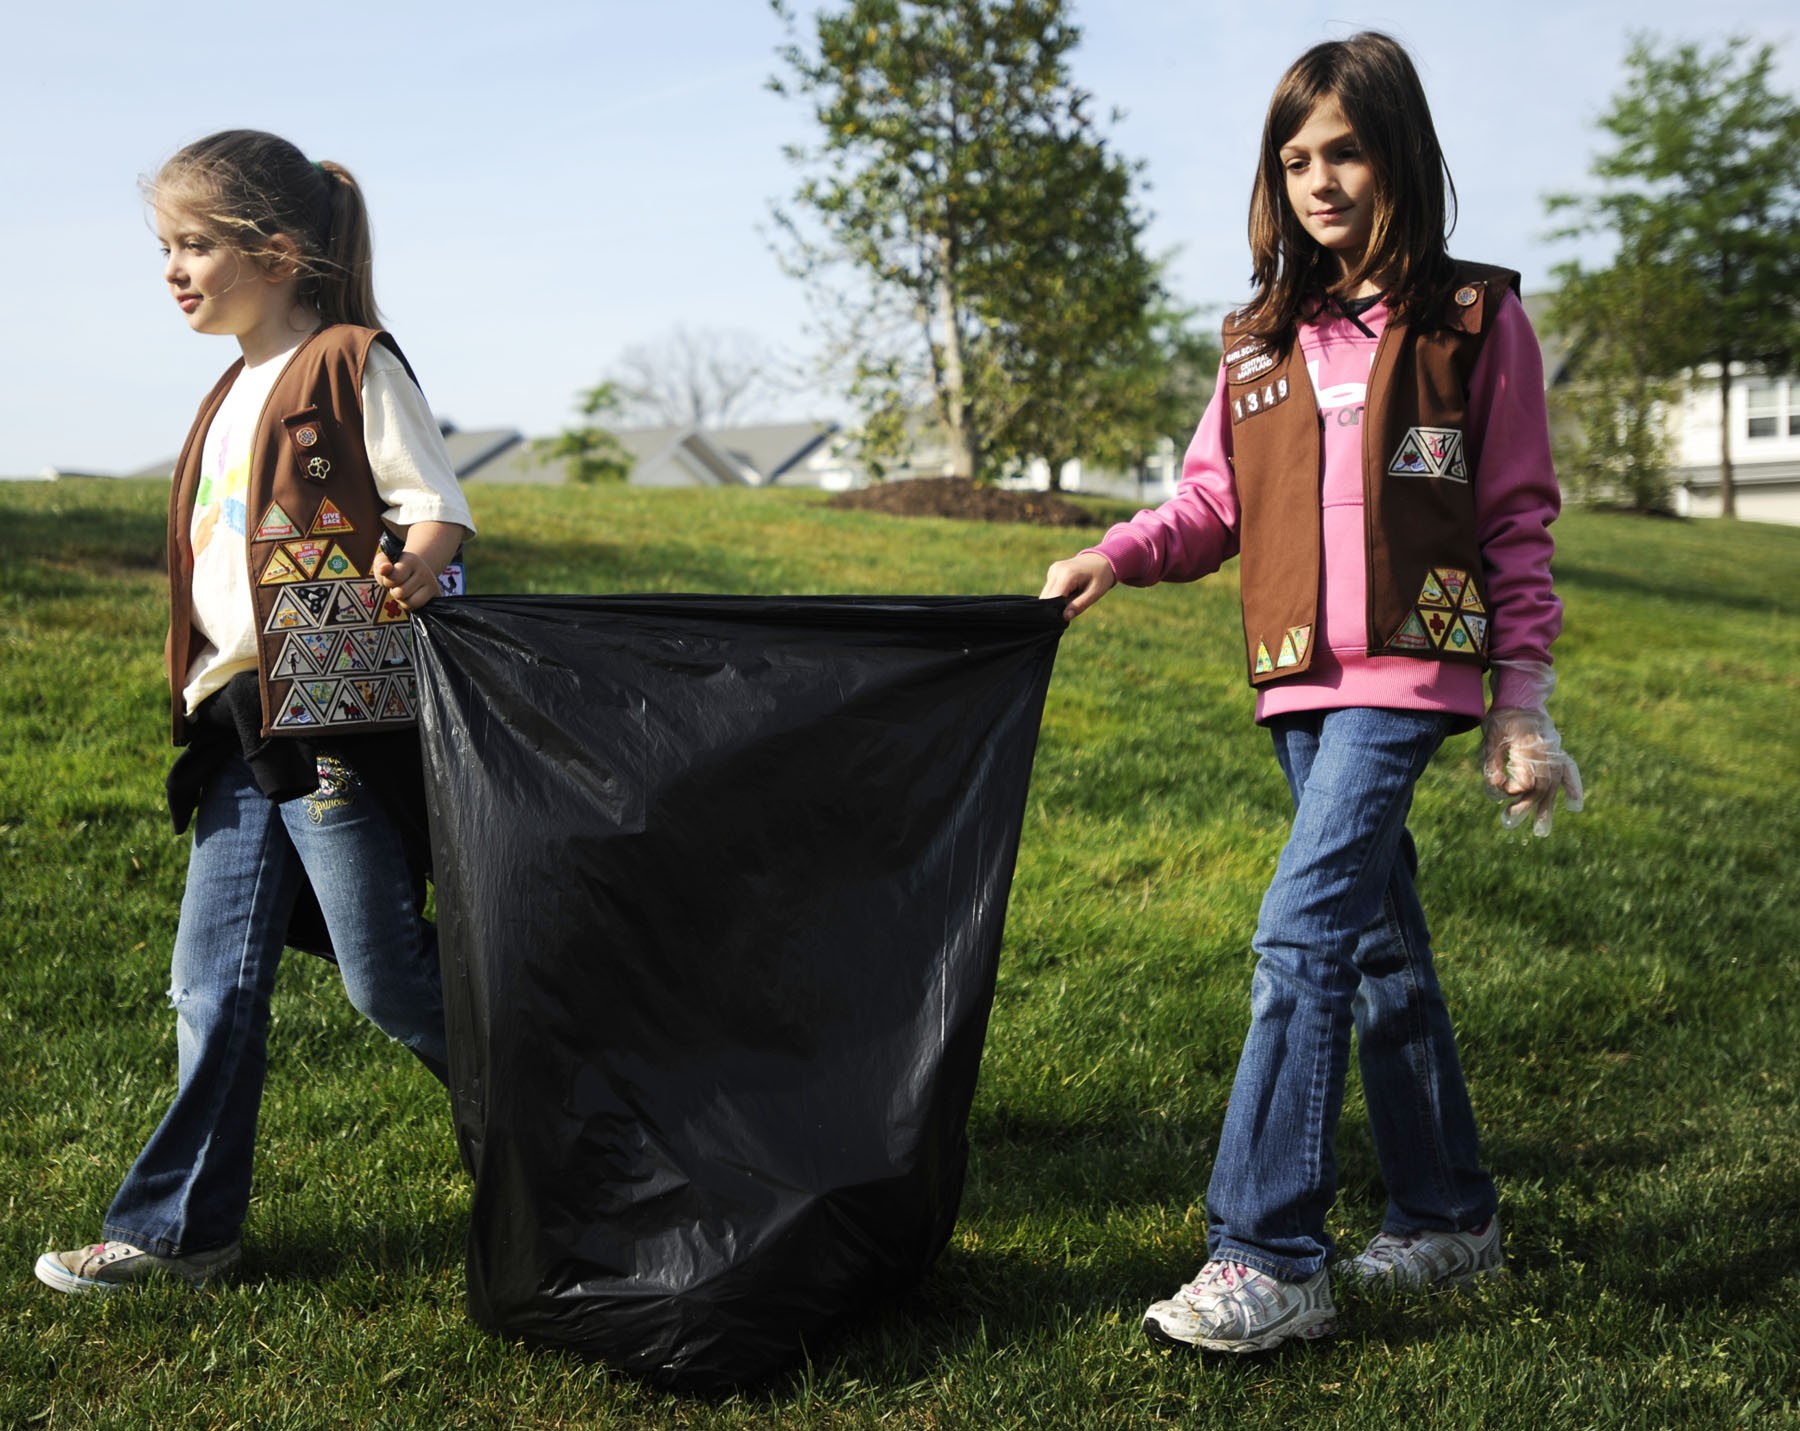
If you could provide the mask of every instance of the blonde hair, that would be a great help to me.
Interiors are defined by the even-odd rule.
[[[1303,310],[1334,295],[1352,294],[1368,279],[1386,286],[1390,310],[1411,316],[1432,307],[1451,274],[1446,235],[1453,223],[1455,192],[1418,74],[1404,48],[1389,36],[1371,31],[1312,47],[1291,66],[1276,88],[1266,117],[1249,221],[1255,294],[1236,317],[1241,330],[1285,344]],[[1340,274],[1330,254],[1307,234],[1287,197],[1281,151],[1321,102],[1335,99],[1369,160],[1375,179],[1372,229],[1366,249],[1352,271]]]
[[[377,328],[382,322],[373,294],[371,229],[361,190],[350,172],[332,161],[310,162],[297,147],[276,135],[254,130],[228,130],[194,141],[172,156],[141,188],[153,206],[186,210],[208,227],[209,236],[271,271],[281,262],[292,262],[299,273],[301,298],[315,308],[323,320]],[[280,234],[294,245],[291,253],[272,242]]]

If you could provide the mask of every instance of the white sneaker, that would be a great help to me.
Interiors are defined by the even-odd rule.
[[[1171,1346],[1190,1346],[1238,1353],[1269,1350],[1294,1337],[1309,1341],[1334,1332],[1336,1315],[1326,1271],[1321,1271],[1303,1283],[1284,1282],[1238,1263],[1215,1258],[1170,1299],[1152,1304],[1145,1313],[1142,1327],[1152,1340]]]
[[[120,1241],[107,1241],[67,1252],[48,1252],[39,1257],[34,1270],[39,1280],[56,1290],[67,1293],[102,1293],[155,1276],[175,1276],[196,1286],[233,1268],[240,1259],[241,1243],[235,1242],[223,1248],[178,1257],[160,1257]]]
[[[1445,1232],[1429,1231],[1405,1234],[1384,1231],[1376,1235],[1361,1254],[1348,1264],[1348,1270],[1366,1281],[1402,1287],[1457,1287],[1485,1275],[1505,1275],[1500,1226],[1496,1217],[1485,1224],[1472,1232]]]

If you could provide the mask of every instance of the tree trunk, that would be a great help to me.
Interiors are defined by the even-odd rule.
[[[1721,362],[1719,385],[1721,421],[1720,484],[1721,517],[1736,518],[1734,479],[1731,451],[1731,404],[1730,399],[1732,386],[1731,363],[1728,355]]]
[[[940,403],[944,419],[952,476],[973,480],[976,472],[976,438],[966,392],[966,377],[954,293],[948,276],[950,259],[949,240],[941,240],[945,276],[938,281],[938,306],[943,335]]]

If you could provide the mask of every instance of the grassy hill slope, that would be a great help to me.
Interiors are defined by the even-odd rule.
[[[1332,1342],[1247,1362],[1168,1357],[1143,1342],[1137,1317],[1202,1260],[1204,1184],[1248,1006],[1249,929],[1287,822],[1287,797],[1241,681],[1234,572],[1193,587],[1117,592],[1064,639],[1035,772],[983,1078],[972,1120],[973,1166],[957,1236],[917,1297],[851,1326],[803,1371],[722,1401],[673,1398],[567,1356],[525,1352],[479,1333],[461,1311],[461,1241],[469,1198],[435,1088],[351,1013],[326,966],[295,955],[284,968],[245,1268],[236,1283],[196,1295],[169,1288],[106,1300],[57,1298],[29,1276],[37,1252],[95,1237],[105,1203],[173,1086],[174,1040],[163,992],[185,857],[160,803],[168,748],[161,653],[163,490],[151,483],[0,486],[0,1196],[8,1213],[0,1237],[0,1426],[912,1426],[1751,1426],[1800,1424],[1800,1000],[1794,996],[1800,838],[1800,530],[1573,515],[1559,524],[1558,582],[1568,608],[1554,712],[1587,780],[1590,807],[1542,842],[1503,834],[1479,786],[1472,736],[1451,741],[1421,785],[1415,814],[1424,896],[1506,1220],[1513,1277],[1459,1297],[1340,1294],[1343,1333]],[[1025,592],[1080,534],[827,512],[811,494],[474,488],[473,591]],[[1333,1231],[1355,1245],[1378,1227],[1383,1195],[1353,1084]]]

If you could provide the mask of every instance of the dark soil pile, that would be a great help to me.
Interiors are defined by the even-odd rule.
[[[979,485],[961,478],[926,478],[879,483],[863,489],[836,494],[826,504],[831,507],[906,516],[932,516],[976,521],[1026,523],[1054,527],[1100,527],[1116,519],[1117,512],[1084,506],[1051,493],[1006,490]]]

